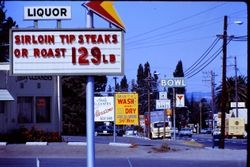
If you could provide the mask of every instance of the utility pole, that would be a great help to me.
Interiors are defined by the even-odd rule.
[[[211,102],[213,116],[215,113],[215,73],[211,70],[210,74],[211,78]],[[214,130],[214,125],[215,127],[214,122],[214,116],[213,119],[213,125],[212,126]]]
[[[223,37],[222,35],[223,41],[223,49],[222,72],[222,88],[221,105],[221,136],[219,142],[219,148],[224,149],[224,145],[225,131],[225,116],[227,99],[226,84],[226,75],[227,57],[227,28],[228,22],[227,24],[228,19],[227,16],[224,16],[224,20]]]
[[[216,75],[215,74],[211,69],[210,73],[210,75],[209,77],[209,73],[207,72],[205,72],[206,76],[206,78],[211,77],[210,78],[210,79],[201,80],[203,81],[206,81],[210,82],[211,86],[211,109],[214,116],[215,112],[215,76],[218,76]],[[212,126],[214,130],[215,122],[213,117],[213,119]]]
[[[117,77],[116,76],[112,78],[115,80],[115,83],[114,92],[118,91],[117,90]]]
[[[234,57],[235,61],[235,96],[236,110],[236,117],[238,117],[238,85],[237,78],[238,80],[237,71],[237,61],[236,56]]]

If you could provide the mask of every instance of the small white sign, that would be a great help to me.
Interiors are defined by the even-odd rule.
[[[238,107],[239,108],[245,108],[245,102],[237,102],[238,104],[237,103]],[[231,108],[236,108],[236,102],[231,102],[230,104]]]
[[[171,108],[170,101],[171,100],[156,100],[156,109],[167,109]]]
[[[50,19],[58,20],[71,19],[71,7],[69,6],[41,6],[39,7],[24,7],[24,20],[52,20]]]
[[[114,121],[114,97],[109,96],[107,97],[94,97],[94,108],[95,122],[99,122]]]
[[[167,100],[167,92],[159,92],[159,99],[162,100]]]
[[[185,103],[184,94],[176,94],[176,107],[185,107]]]

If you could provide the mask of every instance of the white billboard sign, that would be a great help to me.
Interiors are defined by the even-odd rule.
[[[12,29],[10,35],[11,35],[10,52],[12,61],[12,68],[11,68],[13,75],[123,75],[123,31],[116,29],[59,29],[61,30],[43,29],[32,30],[24,29]]]
[[[170,101],[171,100],[156,100],[156,109],[167,109],[171,108]]]
[[[106,97],[94,97],[94,112],[95,122],[103,122],[114,121],[114,97],[108,96]]]
[[[41,6],[37,7],[31,6],[33,7],[24,7],[24,20],[52,20],[50,19],[58,20],[71,19],[71,6]]]
[[[184,87],[186,86],[185,81],[186,80],[182,77],[174,77],[176,78],[168,79],[162,79],[161,82],[161,86],[166,87]]]

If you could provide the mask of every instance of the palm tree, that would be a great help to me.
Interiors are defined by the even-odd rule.
[[[243,102],[248,103],[247,98],[247,77],[241,75],[237,77],[237,87],[238,101],[239,101]],[[227,77],[226,84],[227,95],[226,99],[227,99],[226,106],[226,110],[228,113],[228,109],[230,108],[230,102],[236,101],[235,100],[236,94],[235,87],[235,77],[229,77],[228,79]],[[216,95],[215,100],[216,106],[219,112],[220,110],[221,112],[221,102],[222,88],[222,84],[216,88]]]

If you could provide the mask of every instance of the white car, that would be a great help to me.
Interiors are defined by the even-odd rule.
[[[176,129],[174,130],[173,126],[170,130],[172,135],[173,134],[174,134],[175,131],[175,134],[178,134],[178,128],[174,128]]]
[[[191,128],[181,128],[178,133],[179,136],[185,136],[192,137],[193,132]]]
[[[137,135],[137,130],[133,129],[135,128],[130,127],[125,130],[125,135],[129,136],[133,136]]]
[[[212,135],[220,135],[221,133],[221,129],[217,128],[212,131]]]

